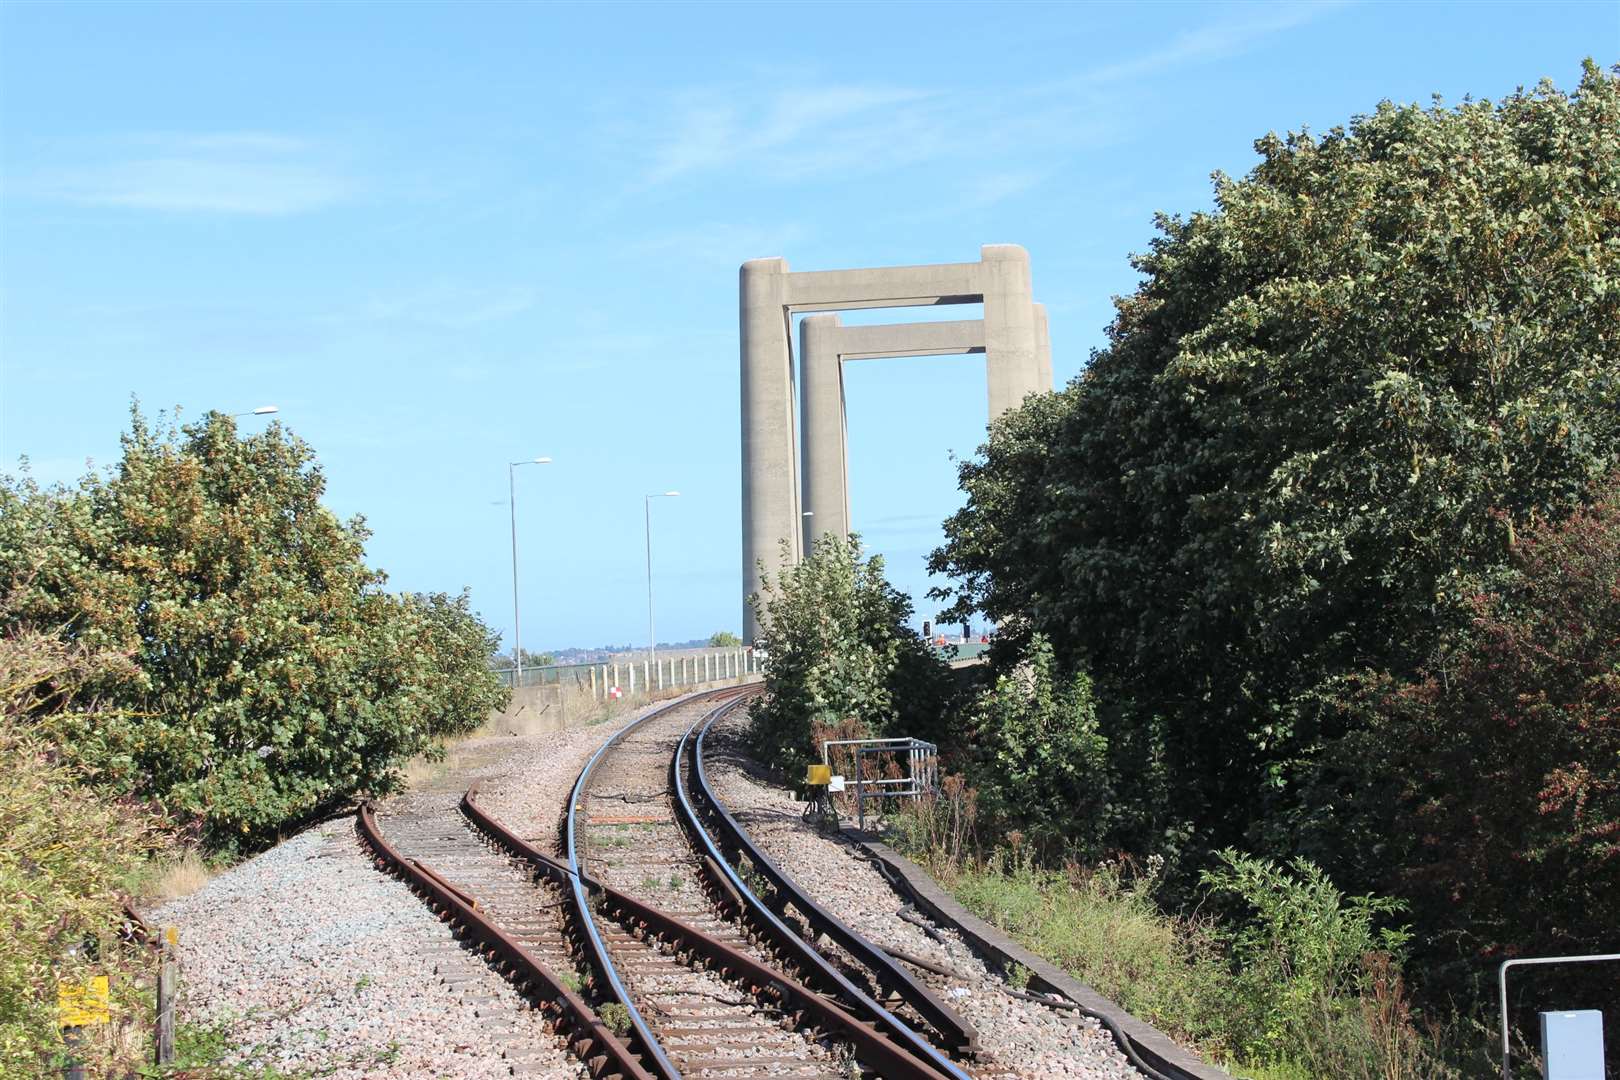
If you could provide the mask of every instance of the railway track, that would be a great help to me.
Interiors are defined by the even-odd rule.
[[[686,698],[629,724],[595,752],[578,776],[563,818],[558,853],[545,852],[480,807],[476,785],[454,806],[447,800],[380,818],[368,807],[360,813],[360,833],[380,864],[401,876],[534,1003],[593,1078],[633,1080],[770,1076],[779,1080],[1012,1080],[1023,1075],[977,1056],[977,1032],[942,999],[945,985],[914,974],[814,903],[748,839],[708,788],[702,760],[703,737],[712,724],[744,704],[750,692],[734,688]],[[521,1046],[511,1048],[515,1072],[526,1072]]]
[[[794,963],[802,957],[780,950],[777,935],[762,931],[761,906],[751,902],[748,888],[702,841],[702,828],[686,812],[673,764],[684,735],[700,722],[741,706],[749,690],[716,696],[691,709],[662,711],[624,729],[588,762],[576,785],[564,829],[564,844],[580,881],[598,883],[605,891],[604,915],[636,924],[648,918],[642,909],[655,904],[686,925],[668,928],[662,936],[681,947],[708,953],[713,964],[747,970],[745,984],[759,988],[793,1025],[834,1040],[840,1076],[855,1072],[921,1080],[966,1080],[965,1074],[818,958],[811,964]],[[630,974],[620,998],[632,1008],[632,1023],[653,1042],[671,1010],[655,996],[644,999]],[[615,959],[608,948],[601,965],[612,969]],[[773,1062],[771,1075],[790,1062]],[[706,934],[713,944],[700,944]]]
[[[363,806],[356,827],[378,865],[401,877],[486,960],[527,995],[593,1078],[635,1080],[757,1076],[788,1080],[846,1080],[878,1075],[903,1080],[945,1080],[946,1076],[867,1023],[782,970],[707,898],[704,860],[671,831],[655,846],[629,836],[634,829],[674,828],[673,804],[665,783],[647,784],[646,777],[668,777],[669,747],[693,722],[726,707],[738,694],[722,691],[667,706],[615,736],[582,770],[563,827],[567,861],[546,854],[480,808],[475,785],[455,807],[443,800],[382,816]],[[514,1073],[531,1071],[521,1045],[507,1046]],[[510,1031],[493,1015],[491,1037],[510,1038]],[[629,890],[650,894],[659,907]]]

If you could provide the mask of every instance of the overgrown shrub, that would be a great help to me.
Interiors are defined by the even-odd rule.
[[[1216,178],[1214,211],[1160,219],[1138,292],[1119,301],[1108,345],[1063,393],[1041,396],[997,421],[982,457],[961,466],[967,505],[949,521],[932,569],[961,580],[951,621],[981,612],[998,621],[1009,644],[1039,630],[1064,664],[1088,669],[1124,724],[1164,717],[1174,816],[1192,823],[1205,849],[1246,841],[1252,826],[1293,805],[1299,780],[1345,718],[1324,703],[1336,677],[1372,668],[1406,676],[1470,613],[1471,598],[1500,580],[1516,531],[1571,513],[1620,456],[1620,81],[1590,62],[1574,94],[1545,85],[1501,100],[1427,109],[1386,103],[1342,129],[1258,140],[1259,164],[1244,179]]]
[[[1037,634],[1025,663],[999,677],[974,700],[960,752],[971,763],[970,777],[978,792],[979,810],[996,836],[1016,829],[1034,850],[1049,859],[1069,854],[1091,862],[1101,856],[1104,838],[1111,832],[1114,792],[1108,740],[1101,733],[1090,679],[1082,672],[1065,677],[1057,670],[1050,645]]]
[[[107,476],[90,474],[74,489],[42,489],[26,478],[0,482],[0,593],[12,597],[3,625],[49,632],[67,643],[128,656],[131,665],[95,675],[87,689],[118,708],[92,721],[73,711],[54,713],[42,731],[83,776],[114,791],[156,800],[178,818],[197,821],[213,847],[252,845],[274,837],[278,828],[359,791],[387,791],[397,780],[396,765],[448,734],[473,728],[507,693],[485,666],[493,635],[470,611],[465,596],[398,596],[382,591],[385,576],[363,562],[366,529],[361,518],[342,523],[320,503],[325,481],[308,446],[277,425],[242,439],[230,418],[214,412],[196,424],[159,433],[134,409],[121,460]]]
[[[894,732],[927,738],[921,731],[903,729],[908,722],[931,731],[944,715],[942,686],[947,684],[946,669],[908,625],[912,612],[911,601],[885,581],[881,556],[864,557],[859,538],[823,534],[803,561],[763,580],[760,592],[751,598],[760,623],[755,645],[766,651],[765,694],[751,706],[750,740],[759,757],[791,772],[799,770],[811,755],[813,729],[853,723],[862,736]]]
[[[63,1049],[56,1008],[57,980],[78,980],[92,974],[109,974],[114,1024],[94,1031],[79,1056],[94,1066],[109,1066],[126,1047],[107,1037],[130,1018],[136,997],[131,981],[135,959],[120,943],[121,894],[144,856],[165,843],[154,816],[128,803],[107,799],[82,783],[40,734],[40,720],[73,709],[112,722],[114,716],[80,699],[84,687],[119,662],[32,632],[0,634],[0,924],[6,935],[0,953],[0,1074],[9,1077],[60,1076],[55,1058]],[[94,957],[85,949],[85,941],[94,943]]]
[[[1235,899],[1241,907],[1228,922],[1216,924],[1231,968],[1228,993],[1236,1051],[1241,1058],[1267,1063],[1308,1062],[1320,1052],[1343,1043],[1342,1023],[1363,1016],[1358,1002],[1377,976],[1397,971],[1409,936],[1404,930],[1376,925],[1403,910],[1399,901],[1371,896],[1344,897],[1318,866],[1298,857],[1285,869],[1273,862],[1228,850],[1221,853],[1218,868],[1203,872],[1202,883],[1211,896]]]
[[[1521,532],[1511,558],[1512,581],[1498,593],[1474,597],[1471,626],[1409,681],[1376,675],[1358,680],[1345,702],[1364,726],[1335,746],[1318,778],[1325,790],[1315,801],[1339,807],[1334,817],[1305,822],[1304,841],[1327,852],[1344,851],[1353,875],[1411,900],[1414,914],[1432,938],[1422,949],[1433,987],[1462,995],[1476,988],[1493,964],[1512,955],[1611,952],[1620,922],[1620,477],[1617,473],[1595,505],[1558,523],[1542,522]],[[1596,968],[1564,980],[1568,991],[1595,1001],[1620,996],[1620,978]],[[1494,987],[1478,986],[1482,1013]]]
[[[1437,1080],[1457,1076],[1415,1015],[1398,968],[1403,934],[1375,924],[1395,909],[1393,902],[1373,897],[1345,898],[1313,864],[1300,860],[1286,871],[1267,861],[1231,853],[1206,878],[1207,899],[1232,898],[1223,918],[1164,914],[1156,896],[1163,864],[1156,858],[1140,869],[1121,862],[1043,870],[1024,847],[1003,848],[985,861],[932,858],[929,865],[965,906],[1133,1013],[1211,1058],[1228,1062],[1237,1075],[1263,1075],[1270,1080]],[[925,814],[937,818],[945,812],[933,807]]]

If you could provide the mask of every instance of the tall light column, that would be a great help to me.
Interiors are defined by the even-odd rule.
[[[523,461],[509,462],[509,502],[511,514],[512,567],[514,614],[514,671],[513,688],[521,687],[522,671],[522,659],[518,572],[518,560],[515,487],[515,467],[531,464],[549,464],[552,460],[548,455]]]
[[[648,494],[644,496],[644,510],[646,545],[646,564],[648,605],[650,663],[656,673],[656,645],[650,531],[650,502],[653,497],[677,497],[681,494],[677,491],[667,491],[662,493]]]

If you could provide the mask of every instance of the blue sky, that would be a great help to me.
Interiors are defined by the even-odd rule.
[[[67,480],[114,459],[132,393],[149,409],[243,411],[268,402],[319,452],[338,513],[364,513],[375,533],[368,553],[400,589],[472,589],[475,605],[494,626],[511,629],[506,461],[547,453],[556,464],[519,471],[525,646],[640,642],[645,636],[642,493],[678,487],[684,496],[653,505],[660,637],[670,641],[741,624],[736,270],[744,259],[782,254],[795,269],[973,260],[982,242],[1019,242],[1031,251],[1036,296],[1048,305],[1057,378],[1073,377],[1104,338],[1113,296],[1134,288],[1128,255],[1148,245],[1153,212],[1207,208],[1212,170],[1248,171],[1255,137],[1305,126],[1321,131],[1388,100],[1498,96],[1544,77],[1573,86],[1582,56],[1620,60],[1620,3],[725,6],[4,4],[0,22],[0,469],[27,454],[40,480]],[[949,453],[971,454],[985,425],[982,358],[863,362],[848,369],[853,519],[901,587],[920,595],[939,522],[959,503]],[[918,314],[892,310],[863,317],[898,322]]]

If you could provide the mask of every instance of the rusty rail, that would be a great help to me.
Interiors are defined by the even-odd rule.
[[[705,720],[689,748],[695,792],[714,815],[726,845],[744,855],[777,892],[803,914],[814,929],[836,943],[867,968],[883,988],[904,1000],[959,1054],[970,1057],[978,1054],[978,1032],[971,1022],[951,1008],[928,987],[886,953],[821,906],[754,843],[734,817],[726,810],[709,786],[703,763],[703,745],[708,732],[719,717],[719,712]]]
[[[476,909],[467,896],[417,860],[407,860],[383,838],[370,803],[361,805],[356,820],[361,841],[372,853],[376,864],[400,877],[447,920],[463,928],[489,956],[496,969],[531,996],[562,1025],[568,1027],[568,1048],[585,1064],[595,1080],[657,1080],[583,999],[558,978],[548,967]]]
[[[600,760],[631,732],[647,722],[695,699],[730,700],[743,692],[739,688],[729,687],[672,701],[625,725],[593,753],[581,771],[571,792],[563,824],[563,842],[567,856],[565,888],[571,896],[575,913],[593,969],[603,977],[611,993],[627,1010],[630,1024],[639,1042],[653,1060],[654,1066],[665,1080],[681,1080],[681,1075],[658,1041],[623,983],[592,917],[587,885],[579,859],[577,814],[583,803],[590,776]]]
[[[680,776],[681,758],[691,755],[693,789],[723,824],[728,823],[734,832],[728,838],[733,849],[743,851],[755,867],[763,871],[782,896],[807,915],[813,910],[842,929],[842,937],[834,938],[863,963],[869,953],[879,959],[867,965],[882,985],[891,986],[962,1053],[977,1051],[976,1030],[902,968],[890,982],[882,972],[895,969],[892,961],[872,944],[825,913],[786,875],[757,850],[709,789],[701,758],[701,740],[711,725],[741,702],[728,702],[693,724],[681,738],[671,762],[671,778],[681,815],[691,835],[709,857],[708,865],[723,872],[726,892],[742,897],[745,909],[739,913],[814,980],[870,1017],[887,1035],[930,1064],[933,1071],[956,1080],[969,1080],[968,1074],[902,1020],[851,981],[781,919],[733,869],[692,802]]]
[[[769,998],[781,1011],[794,1017],[796,1026],[806,1019],[824,1030],[838,1032],[855,1047],[858,1057],[892,1080],[945,1080],[944,1075],[880,1032],[786,974],[637,899],[573,870],[537,849],[478,806],[476,783],[462,799],[462,810],[472,823],[510,854],[529,863],[542,875],[558,883],[574,878],[599,899],[616,921],[697,954],[721,975],[743,983],[751,993]]]

